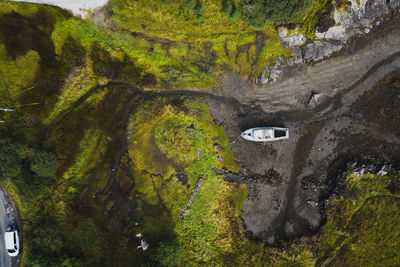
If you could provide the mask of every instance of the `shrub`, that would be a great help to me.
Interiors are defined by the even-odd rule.
[[[0,146],[0,177],[1,179],[12,178],[18,176],[21,172],[22,164],[22,160],[17,153],[18,149],[18,145],[12,144],[3,144],[1,145]]]
[[[40,177],[50,177],[54,175],[58,167],[58,160],[55,154],[50,152],[42,151],[36,153],[31,163],[31,170],[35,173]]]
[[[201,20],[204,18],[204,14],[205,10],[203,3],[199,0],[185,0],[183,7],[187,12],[192,14],[196,16],[197,18]]]
[[[264,27],[267,22],[275,25],[279,24],[292,23],[296,23],[300,21],[301,15],[305,8],[309,8],[311,4],[310,5],[310,0],[305,1],[301,0],[282,0],[278,1],[274,0],[240,0],[242,12],[243,12],[243,19],[251,26],[256,28],[260,28]]]
[[[226,14],[228,16],[233,20],[235,20],[240,16],[240,12],[235,4],[236,3],[232,0],[222,0],[222,12]]]
[[[155,256],[156,260],[160,263],[161,266],[177,266],[181,263],[182,257],[182,251],[179,242],[176,240],[172,240],[174,241],[169,241],[165,242],[165,244],[161,242],[159,247],[157,250],[157,255]]]
[[[264,0],[242,0],[242,9],[244,20],[251,26],[257,28],[261,28],[265,25],[267,17],[266,14],[265,9]]]

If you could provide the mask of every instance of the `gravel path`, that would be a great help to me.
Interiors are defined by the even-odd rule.
[[[74,15],[80,15],[83,17],[85,17],[87,13],[85,10],[91,10],[95,9],[104,5],[109,1],[107,0],[12,0],[14,1],[21,2],[25,2],[41,4],[53,5],[56,6],[72,11]]]

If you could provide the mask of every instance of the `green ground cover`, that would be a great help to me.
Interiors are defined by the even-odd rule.
[[[17,111],[0,114],[8,123],[0,125],[0,181],[17,205],[22,219],[24,238],[22,264],[28,266],[173,266],[177,265],[254,266],[310,266],[323,264],[340,265],[348,263],[355,265],[376,265],[379,260],[388,265],[398,265],[396,235],[387,236],[387,230],[398,233],[398,192],[394,183],[398,177],[379,177],[369,174],[359,177],[347,177],[348,195],[331,200],[327,213],[327,222],[318,237],[283,243],[281,248],[271,248],[249,239],[240,219],[240,209],[247,196],[247,186],[227,182],[212,172],[211,167],[239,170],[224,129],[214,123],[207,106],[201,99],[190,97],[158,97],[139,94],[132,86],[141,89],[172,87],[208,87],[216,83],[216,75],[225,63],[247,76],[250,68],[261,69],[270,52],[285,53],[277,44],[279,40],[272,24],[256,30],[247,25],[243,19],[240,3],[231,1],[184,1],[183,11],[177,11],[172,6],[161,10],[167,2],[153,1],[142,5],[144,17],[153,6],[155,23],[149,20],[145,28],[135,22],[119,26],[148,35],[143,37],[133,36],[125,30],[98,29],[93,22],[80,20],[57,8],[21,3],[0,2],[0,106],[17,106]],[[113,18],[119,23],[128,15],[117,9],[123,2],[115,1],[111,6],[115,11]],[[203,183],[181,219],[181,213],[201,178]],[[171,20],[171,32],[157,34],[158,25]],[[266,37],[256,61],[256,35]],[[139,233],[151,246],[145,251],[136,248],[140,242]],[[172,43],[165,45],[147,36],[170,38]],[[188,22],[182,22],[176,15],[180,13]],[[175,24],[184,23],[182,28],[173,28]],[[214,37],[210,24],[216,24]],[[314,3],[313,12],[321,10]],[[218,153],[216,143],[223,148]],[[110,82],[123,81],[124,85]],[[131,8],[138,8],[133,1]],[[190,28],[194,36],[188,35]]]
[[[20,209],[24,233],[23,264],[45,266],[90,266],[102,264],[128,266],[135,262],[165,263],[166,259],[154,256],[172,250],[181,256],[181,262],[188,262],[196,256],[191,250],[196,245],[206,242],[205,251],[210,254],[214,248],[224,249],[225,253],[235,253],[217,243],[219,234],[212,229],[228,230],[218,224],[227,218],[238,227],[238,213],[247,193],[246,187],[227,183],[210,171],[211,166],[237,169],[224,129],[214,124],[206,104],[194,99],[157,99],[143,100],[124,86],[107,86],[107,81],[122,81],[145,87],[149,78],[129,54],[130,45],[126,50],[118,48],[120,44],[97,30],[93,24],[81,22],[55,9],[35,6],[34,12],[18,12],[32,5],[0,3],[11,10],[0,17],[4,23],[0,27],[3,38],[0,63],[3,79],[1,87],[3,105],[19,105],[36,101],[39,105],[17,108],[16,112],[3,114],[7,122],[1,129],[2,137],[9,137],[2,141],[2,182]],[[179,209],[184,207],[200,176],[205,180],[203,187],[189,209],[187,217],[179,221]],[[127,142],[128,152],[121,157],[115,178],[116,184],[108,188],[112,166],[123,143]],[[26,39],[17,36],[5,43],[4,36],[21,23],[26,23],[25,36],[33,36]],[[152,247],[147,254],[136,249],[139,230]],[[193,237],[195,223],[203,223],[202,213],[210,215],[201,235]],[[215,141],[225,148],[219,154],[225,159],[222,164],[213,153]],[[216,201],[205,207],[196,199],[207,200],[217,194]],[[222,205],[227,212],[214,218],[213,211]],[[178,173],[187,177],[187,182],[174,182]],[[124,215],[120,208],[128,205],[130,212]],[[193,122],[197,125],[195,129],[184,128]],[[216,262],[221,261],[214,252],[212,259]],[[188,240],[194,239],[194,243],[188,246]],[[59,164],[53,160],[56,153]],[[93,38],[88,37],[89,33],[94,34]],[[25,41],[25,46],[18,45]]]
[[[400,258],[397,252],[400,246],[397,236],[400,230],[399,219],[400,196],[398,194],[398,176],[379,176],[368,174],[359,176],[351,175],[347,178],[346,183],[350,190],[349,197],[338,197],[331,202],[328,208],[326,225],[322,229],[322,233],[320,237],[321,251],[319,260],[327,266],[349,265],[366,266],[374,266],[378,265],[387,266],[397,266],[400,262]],[[391,189],[391,185],[395,190]]]
[[[186,265],[195,262],[222,264],[220,254],[236,254],[234,238],[238,238],[231,231],[231,227],[239,228],[237,220],[242,202],[247,191],[246,187],[228,183],[213,173],[209,168],[222,166],[234,170],[238,170],[233,155],[229,148],[227,137],[222,127],[215,126],[209,113],[207,105],[193,99],[177,100],[171,104],[165,100],[158,105],[150,105],[139,114],[135,114],[132,118],[131,133],[129,139],[134,140],[129,150],[129,156],[136,162],[132,168],[132,174],[136,177],[134,190],[135,196],[142,195],[139,199],[137,213],[141,214],[142,220],[150,224],[153,220],[151,206],[159,207],[164,206],[165,210],[169,215],[168,221],[173,225],[173,232],[169,240],[160,240],[162,244],[156,251],[164,256],[170,250],[179,255],[180,263]],[[200,178],[204,181],[187,212],[184,218],[180,218],[181,212]],[[154,225],[143,226],[142,232],[151,240],[156,240],[159,235],[159,227],[154,229]],[[224,158],[222,163],[217,160],[217,155],[213,154],[215,141],[225,148],[218,154]],[[178,180],[179,174],[187,177],[182,180]],[[167,259],[159,259],[166,265]],[[218,237],[226,236],[223,241]],[[177,258],[172,259],[177,263]]]
[[[227,67],[236,70],[243,76],[252,79],[257,75],[269,64],[275,61],[279,55],[289,56],[289,49],[283,49],[280,44],[278,33],[274,26],[282,24],[294,23],[300,25],[299,30],[313,36],[315,26],[318,21],[318,16],[325,12],[325,6],[328,0],[308,1],[289,0],[285,1],[249,0],[225,0],[219,1],[213,0],[199,1],[190,0],[168,1],[150,1],[140,2],[134,1],[114,0],[109,4],[112,11],[112,19],[120,28],[145,35],[155,43],[169,43],[161,48],[169,54],[178,48],[183,55],[182,60],[189,62],[193,61],[193,56],[202,66],[202,70],[210,77],[223,73]],[[191,12],[194,8],[202,11],[198,11]]]
[[[103,73],[107,78],[118,79],[138,83],[145,88],[209,88],[218,84],[218,75],[224,72],[227,67],[238,71],[241,75],[252,79],[281,54],[289,57],[289,50],[281,47],[278,34],[274,26],[280,23],[298,23],[305,32],[312,33],[319,16],[325,9],[326,0],[310,1],[287,1],[286,6],[290,6],[294,13],[285,12],[285,16],[279,15],[283,22],[278,22],[271,18],[266,20],[262,27],[256,29],[247,20],[243,10],[261,4],[274,13],[282,8],[266,1],[175,1],[147,1],[143,2],[115,0],[110,3],[109,8],[113,14],[109,23],[113,27],[103,27],[100,31],[91,20],[84,21],[71,17],[55,8],[49,7],[55,21],[48,21],[47,26],[52,26],[45,31],[50,34],[54,49],[54,55],[49,55],[63,61],[67,57],[79,53],[73,50],[81,49],[90,51],[104,61],[104,57],[114,67],[124,65],[135,65],[129,69],[117,69]],[[41,9],[33,5],[2,3],[4,15],[16,10],[23,16],[37,14]],[[88,71],[82,78],[86,86],[95,82]],[[94,60],[95,67],[98,62],[89,56],[87,60]],[[140,80],[134,74],[139,75],[143,72]],[[50,45],[47,39],[45,45]],[[94,62],[84,62],[90,65]]]

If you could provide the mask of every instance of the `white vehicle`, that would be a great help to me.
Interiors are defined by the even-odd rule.
[[[241,132],[241,137],[249,141],[263,142],[270,141],[275,141],[289,138],[289,130],[288,128],[268,127],[259,127],[255,128],[252,128],[247,130],[242,133]]]
[[[5,246],[9,255],[9,256],[13,257],[18,255],[19,253],[20,245],[19,241],[19,237],[17,229],[9,227],[8,227],[5,233]]]

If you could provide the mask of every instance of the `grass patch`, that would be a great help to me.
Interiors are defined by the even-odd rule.
[[[228,183],[211,171],[211,167],[226,168],[238,172],[238,167],[234,161],[234,156],[229,147],[229,143],[223,128],[215,125],[209,112],[207,105],[193,98],[178,98],[174,100],[158,99],[158,105],[149,105],[131,118],[131,122],[129,138],[131,145],[128,153],[135,163],[132,167],[133,174],[136,178],[132,198],[138,198],[139,203],[137,213],[141,215],[142,221],[147,223],[154,209],[169,215],[165,218],[173,225],[171,236],[179,243],[163,240],[156,253],[164,254],[167,250],[179,254],[180,264],[199,264],[207,262],[215,264],[234,263],[244,263],[247,257],[242,255],[242,250],[247,243],[243,244],[239,240],[243,237],[245,232],[237,218],[240,213],[241,206],[247,195],[247,186]],[[158,232],[154,221],[150,226],[143,223],[143,232],[157,247],[156,236]],[[199,179],[203,179],[203,183],[183,218],[179,217]],[[214,146],[216,142],[224,149],[217,153],[223,158],[223,162],[218,161]],[[165,242],[175,244],[166,246]]]
[[[201,1],[204,8],[204,16],[200,19],[196,16],[184,12],[183,1],[148,1],[141,3],[116,0],[110,3],[113,13],[112,19],[116,21],[120,28],[127,29],[134,32],[139,32],[152,37],[157,37],[153,42],[163,42],[157,38],[163,38],[171,41],[167,50],[176,51],[175,45],[187,51],[186,56],[177,59],[178,65],[173,67],[174,71],[170,72],[171,76],[178,80],[182,78],[185,82],[187,74],[182,74],[182,67],[192,63],[200,67],[198,71],[204,74],[199,81],[191,77],[191,83],[197,85],[201,81],[207,81],[207,85],[215,85],[217,75],[224,72],[227,66],[232,68],[244,76],[252,79],[255,75],[259,75],[264,68],[281,54],[288,55],[289,50],[282,49],[277,31],[271,23],[265,24],[257,30],[248,25],[244,20],[239,18],[243,4],[239,1]],[[257,38],[258,35],[266,36],[264,41]],[[256,53],[255,46],[263,48]],[[237,47],[244,47],[245,49],[238,51]]]
[[[400,197],[391,193],[388,189],[388,184],[393,180],[397,180],[399,177],[391,176],[378,176],[371,174],[366,174],[359,176],[349,175],[346,182],[350,190],[349,198],[340,197],[331,202],[327,214],[327,224],[323,227],[320,239],[321,245],[320,262],[324,262],[326,266],[349,265],[356,265],[371,266],[382,264],[388,266],[398,265],[400,261],[397,252],[400,244],[395,233],[400,233],[399,222],[399,213]]]

